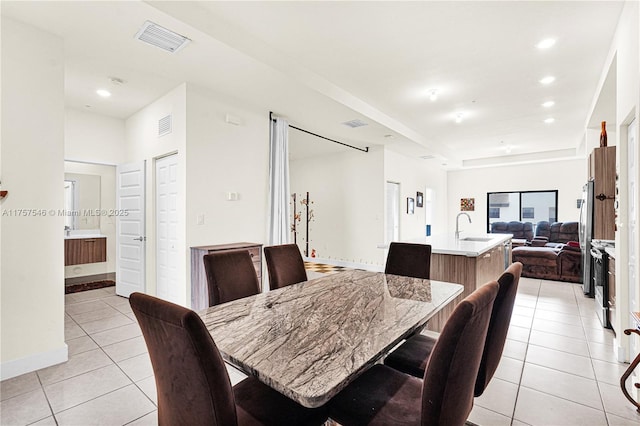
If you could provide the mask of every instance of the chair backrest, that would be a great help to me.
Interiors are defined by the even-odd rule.
[[[474,393],[476,397],[481,396],[494,374],[500,361],[504,347],[511,318],[523,264],[516,262],[511,264],[503,274],[499,277],[498,282],[500,287],[493,306],[482,357],[476,381]]]
[[[499,289],[497,281],[492,281],[479,288],[458,304],[445,324],[429,358],[423,381],[421,421],[422,425],[464,425],[473,405],[474,387],[483,350],[493,304]]]
[[[426,279],[430,279],[431,245],[393,242],[392,242],[389,247],[385,269],[385,273],[416,278]]]
[[[308,280],[302,257],[297,244],[286,244],[284,245],[270,246],[264,248],[265,259],[267,264],[269,279],[269,287],[272,290]]]
[[[258,280],[251,256],[247,250],[237,250],[239,251],[217,252],[205,255],[203,259],[208,283],[209,302],[209,306],[212,306],[257,294],[260,292]]]
[[[236,425],[237,421],[234,397],[229,377],[223,361],[211,336],[199,316],[191,310],[157,298],[136,292],[130,295],[130,304],[142,331],[149,353],[156,381],[158,406],[158,425]]]
[[[539,221],[536,226],[535,236],[540,236],[545,237],[549,239],[550,237],[551,231],[550,233],[551,223],[548,221]]]

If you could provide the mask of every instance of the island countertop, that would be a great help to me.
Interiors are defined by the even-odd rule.
[[[463,233],[458,240],[454,234],[442,234],[406,241],[413,243],[429,244],[432,248],[432,253],[471,257],[477,257],[512,238],[512,234],[477,234],[467,235]]]

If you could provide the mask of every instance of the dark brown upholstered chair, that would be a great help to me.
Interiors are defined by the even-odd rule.
[[[211,336],[199,316],[191,310],[157,298],[140,293],[133,293],[130,297],[130,304],[142,331],[150,356],[155,376],[157,391],[158,425],[218,425],[222,426],[245,425],[283,425],[287,424],[320,425],[328,418],[326,408],[314,409],[305,408],[263,384],[252,376],[232,387],[225,365]]]
[[[206,254],[203,259],[208,283],[209,303],[209,307],[260,293],[258,278],[249,252],[244,250]]]
[[[430,275],[431,245],[392,242],[389,247],[385,269],[385,273],[416,278],[429,279]]]
[[[455,426],[464,425],[473,405],[474,387],[481,359],[494,300],[498,292],[498,283],[493,281],[481,287],[458,304],[444,326],[441,335],[434,347],[423,380],[400,372],[384,365],[376,365],[364,373],[329,402],[329,416],[342,425],[440,425]]]
[[[522,270],[522,263],[513,263],[500,277],[498,281],[500,288],[493,307],[486,341],[475,387],[475,397],[479,396],[483,393],[499,364],[502,354],[517,292],[519,280]],[[385,360],[385,364],[393,368],[416,377],[423,377],[427,365],[437,339],[419,334],[410,338],[393,352]]]
[[[280,288],[307,280],[307,276],[300,250],[296,244],[286,244],[284,245],[270,246],[264,248],[265,259],[267,264],[269,279],[269,286],[271,290]]]

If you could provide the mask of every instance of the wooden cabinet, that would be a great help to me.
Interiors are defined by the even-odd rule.
[[[262,244],[242,242],[240,243],[191,247],[191,308],[197,311],[209,307],[208,292],[208,287],[205,269],[204,268],[203,257],[207,254],[216,252],[245,250],[249,252],[253,262],[261,289],[262,289],[262,281],[261,277],[262,273]]]
[[[71,265],[93,263],[106,262],[106,237],[102,237],[98,238],[89,238],[65,239],[65,266]]]
[[[442,254],[432,253],[431,258],[431,268],[430,275],[431,279],[461,284],[464,286],[464,292],[432,318],[425,328],[439,332],[457,304],[477,288],[492,280],[496,280],[504,272],[505,260],[505,246],[501,243],[476,257],[469,257],[461,255]]]
[[[615,333],[614,324],[616,316],[616,288],[615,269],[616,267],[615,262],[615,258],[609,252],[608,265],[608,308],[609,306],[608,317],[609,315],[608,321]]]
[[[595,148],[589,158],[589,177],[594,180],[594,221],[593,238],[598,239],[611,240],[615,239],[615,214],[614,203],[615,199],[616,155],[616,146]]]

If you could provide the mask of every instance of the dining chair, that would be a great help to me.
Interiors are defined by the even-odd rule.
[[[494,300],[498,292],[498,282],[492,281],[479,288],[458,304],[444,326],[441,334],[433,349],[423,380],[381,364],[375,365],[360,376],[329,402],[329,417],[344,426],[357,425],[438,425],[463,426],[473,406],[474,386],[481,358]]]
[[[269,246],[264,248],[264,253],[268,271],[270,289],[272,290],[308,280],[302,257],[297,244],[285,244],[283,245]]]
[[[287,424],[322,425],[327,418],[327,408],[311,409],[305,408],[252,377],[246,379],[232,387],[224,362],[211,336],[200,317],[192,310],[145,294],[134,292],[130,297],[130,305],[137,319],[147,346],[155,377],[157,392],[158,422],[159,426],[192,425],[218,425],[223,426],[246,425],[283,425]]]
[[[493,307],[486,340],[475,386],[475,397],[482,395],[494,374],[500,361],[504,347],[522,270],[522,263],[516,262],[511,264],[498,280],[500,288]],[[438,336],[417,334],[413,336],[391,353],[384,361],[385,365],[416,377],[423,377],[426,368]]]
[[[430,279],[431,245],[419,244],[392,242],[389,247],[385,269],[385,273],[424,279]]]
[[[212,306],[257,294],[260,292],[259,284],[256,272],[250,255],[247,250],[237,250],[239,251],[217,252],[208,254],[203,257],[208,286],[209,300],[209,306]]]

